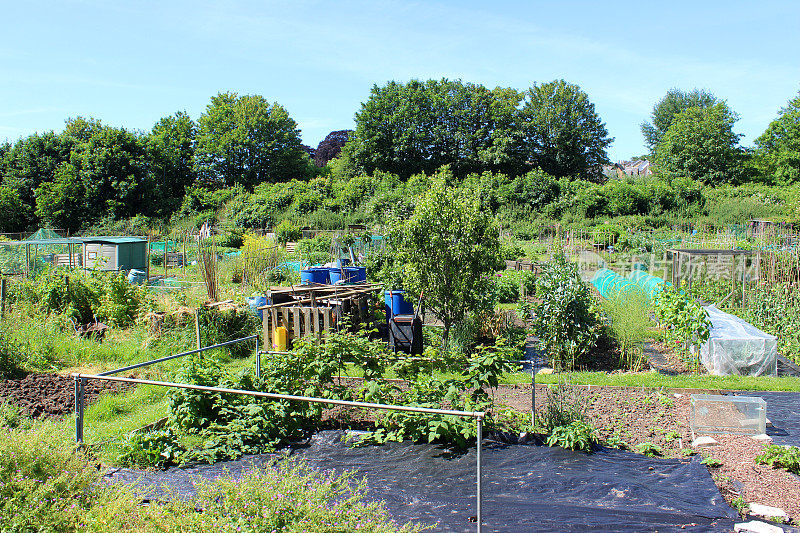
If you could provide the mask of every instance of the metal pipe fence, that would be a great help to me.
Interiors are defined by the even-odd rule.
[[[126,371],[140,368],[154,364],[167,361],[181,357],[198,353],[226,346],[245,341],[255,339],[255,353],[259,354],[258,335],[249,336],[209,346],[183,352],[148,361],[127,366],[97,374],[97,376],[109,376]],[[257,354],[256,361],[256,372],[258,377],[260,377],[260,358]]]
[[[373,409],[377,409],[468,418],[476,419],[476,523],[478,533],[482,532],[482,440],[484,412],[451,410],[340,400],[254,391],[239,389],[233,389],[169,382],[111,376],[107,373],[95,375],[72,373],[75,385],[76,443],[83,444],[84,414],[84,388],[89,379],[106,381],[177,388],[212,393],[225,393],[277,400],[299,401],[314,403]],[[260,355],[257,350],[256,360],[260,360]],[[137,368],[145,365],[133,366]],[[187,355],[188,353],[176,355]]]

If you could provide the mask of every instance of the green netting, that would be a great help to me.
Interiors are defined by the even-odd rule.
[[[49,228],[40,228],[34,233],[30,236],[25,239],[27,241],[37,240],[58,239],[62,239],[62,237],[53,230]]]
[[[601,296],[606,299],[620,297],[626,297],[634,293],[641,293],[642,289],[639,285],[623,277],[608,269],[600,269],[595,274],[591,282],[597,289]]]
[[[157,251],[164,252],[166,246],[167,251],[171,251],[176,250],[178,244],[174,241],[158,241],[150,243],[150,251]]]

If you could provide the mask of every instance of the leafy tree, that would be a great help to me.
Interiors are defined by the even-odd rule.
[[[609,162],[606,149],[613,141],[587,95],[579,86],[559,80],[540,85],[535,84],[526,92],[520,114],[521,127],[524,137],[528,161],[552,176],[599,181],[603,180],[602,165]]]
[[[328,162],[338,156],[342,148],[346,143],[353,130],[338,130],[330,133],[320,142],[313,155],[314,163],[319,167],[324,167]]]
[[[669,179],[684,177],[710,184],[717,184],[737,181],[742,168],[743,151],[738,143],[740,135],[733,132],[733,125],[738,118],[723,101],[708,107],[691,107],[677,114],[662,140],[655,149],[653,161],[658,173]]]
[[[444,324],[444,341],[448,340],[451,327],[463,320],[468,312],[479,308],[488,287],[488,274],[493,272],[499,253],[499,241],[498,232],[489,214],[480,210],[478,198],[462,190],[446,186],[443,180],[437,179],[429,190],[418,202],[413,215],[402,227],[400,238],[400,258],[405,263],[404,286],[412,295],[424,294],[426,304]]]
[[[36,201],[36,215],[48,223],[57,227],[73,230],[80,228],[88,217],[86,201],[86,189],[80,177],[78,169],[70,163],[62,163],[56,170],[54,180],[42,183],[35,191]]]
[[[149,161],[150,201],[150,212],[160,216],[167,216],[180,206],[186,188],[194,183],[196,176],[194,169],[194,147],[196,131],[196,123],[184,112],[178,112],[173,115],[161,119],[156,123],[147,139],[147,145]]]
[[[7,232],[16,232],[25,228],[29,219],[30,207],[23,203],[17,190],[7,186],[0,186],[0,231]]]
[[[61,135],[57,135],[51,131],[41,134],[35,133],[18,141],[12,146],[8,146],[0,164],[0,171],[3,185],[15,189],[25,208],[24,212],[26,219],[21,223],[25,226],[34,224],[33,214],[35,205],[34,190],[44,182],[53,180],[55,171],[58,166],[69,159],[70,143]]]
[[[677,115],[689,108],[694,107],[707,108],[719,102],[715,96],[703,90],[697,89],[688,92],[677,89],[672,89],[654,106],[651,116],[651,122],[642,122],[641,129],[651,153],[661,141]]]
[[[240,184],[251,191],[258,183],[283,181],[296,177],[303,177],[307,172],[307,157],[302,148],[297,124],[283,107],[276,103],[270,104],[260,95],[239,95],[235,93],[220,93],[212,98],[204,114],[199,118],[195,162],[195,167],[200,179],[207,183],[219,186]]]
[[[146,206],[144,200],[148,183],[146,142],[137,135],[124,129],[100,125],[91,129],[89,138],[84,141],[79,137],[70,154],[70,163],[77,168],[86,193],[87,210],[85,222],[91,222],[103,217],[114,219],[126,218],[146,211]]]
[[[480,85],[443,79],[425,81],[413,80],[405,84],[392,81],[383,87],[373,86],[370,97],[356,114],[356,129],[344,150],[344,157],[352,163],[351,171],[359,170],[370,174],[377,170],[396,174],[404,180],[417,173],[431,174],[446,164],[456,176],[462,177],[470,173],[520,167],[522,155],[514,128],[515,106],[520,99],[512,89],[498,89],[491,91]]]
[[[800,92],[789,104],[781,110],[778,117],[768,126],[766,130],[755,142],[757,146],[757,164],[767,177],[781,184],[788,184],[800,182]]]

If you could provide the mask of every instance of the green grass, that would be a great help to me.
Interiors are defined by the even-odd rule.
[[[629,387],[666,388],[687,388],[725,390],[751,390],[800,392],[800,378],[790,377],[715,376],[707,375],[682,375],[672,376],[651,372],[609,374],[604,372],[574,372],[569,374],[569,381],[574,384],[587,385]],[[529,373],[521,372],[503,375],[501,382],[505,384],[519,384],[530,383],[531,378]],[[551,384],[557,383],[559,374],[541,374],[536,376],[536,383]]]

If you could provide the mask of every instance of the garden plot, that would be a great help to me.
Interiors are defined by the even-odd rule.
[[[731,531],[737,515],[725,502],[699,459],[656,460],[632,453],[605,449],[589,454],[533,445],[516,445],[488,442],[484,448],[484,522],[488,531]],[[475,531],[475,525],[470,519],[475,513],[475,450],[455,455],[441,447],[404,442],[375,447],[350,448],[342,439],[342,432],[323,432],[315,435],[305,447],[293,449],[293,454],[302,456],[314,466],[323,469],[355,471],[357,475],[366,477],[371,496],[385,501],[392,517],[401,522],[412,520],[435,525],[438,531]],[[109,472],[107,479],[113,482],[135,482],[155,499],[175,496],[190,497],[194,491],[193,482],[228,474],[239,475],[246,469],[265,465],[272,456],[254,456],[210,466],[170,469],[164,472],[144,472],[122,469]]]

